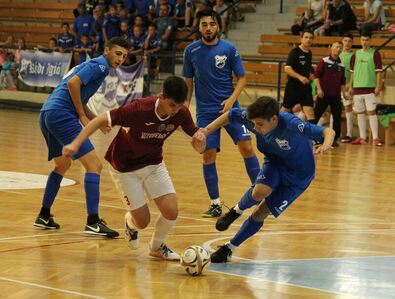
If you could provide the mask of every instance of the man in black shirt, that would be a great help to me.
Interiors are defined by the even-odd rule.
[[[314,123],[315,119],[314,114],[312,92],[310,84],[310,78],[313,72],[312,65],[312,53],[310,50],[314,37],[313,33],[309,31],[305,31],[302,33],[301,44],[290,51],[285,67],[285,71],[288,76],[288,80],[286,84],[283,104],[281,110],[283,111],[290,112],[295,105],[300,104],[308,122]]]
[[[325,36],[330,36],[333,32],[337,32],[337,35],[342,36],[348,31],[351,30],[356,29],[356,17],[350,5],[347,1],[341,0],[334,0],[329,6],[328,11],[329,9],[329,14],[328,18],[323,26]]]

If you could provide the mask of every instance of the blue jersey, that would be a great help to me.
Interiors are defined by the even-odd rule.
[[[60,109],[75,112],[76,110],[71,98],[67,83],[74,75],[78,76],[82,82],[82,84],[80,92],[82,104],[86,105],[90,98],[98,89],[109,72],[109,65],[106,58],[104,56],[100,56],[74,67],[63,79],[48,98],[42,107],[41,111]]]
[[[183,76],[187,78],[194,78],[197,113],[205,113],[210,112],[217,113],[224,108],[219,104],[229,98],[233,92],[233,72],[237,77],[244,76],[244,70],[240,56],[235,46],[227,41],[220,39],[216,45],[210,46],[206,45],[200,40],[193,43],[187,46],[184,53]],[[237,100],[234,107],[238,107]]]
[[[285,185],[293,185],[298,184],[301,188],[308,187],[315,174],[315,160],[313,152],[311,139],[316,139],[321,140],[324,128],[320,126],[314,125],[303,121],[290,113],[280,112],[279,117],[279,121],[277,127],[265,135],[258,133],[254,128],[253,122],[248,119],[245,109],[238,109],[231,109],[229,115],[229,121],[243,124],[247,129],[256,134],[257,143],[257,147],[260,152],[264,154],[265,160],[275,164],[281,172],[281,176]]]

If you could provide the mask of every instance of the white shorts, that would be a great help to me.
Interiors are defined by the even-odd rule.
[[[350,98],[348,93],[346,94],[348,97],[348,99],[344,98],[342,94],[342,100],[343,106],[349,106],[353,104],[352,98],[351,96]]]
[[[122,200],[128,210],[134,210],[139,208],[146,204],[145,193],[149,199],[155,199],[162,196],[176,192],[164,162],[159,163],[161,164],[153,165],[149,165],[143,168],[134,171],[123,173],[119,172],[110,166],[109,170],[110,174],[122,198]]]
[[[375,111],[377,103],[376,102],[376,97],[374,93],[369,93],[371,94],[354,95],[353,98],[354,105],[353,106],[353,110],[357,113],[361,113],[365,111],[365,110],[370,111]]]

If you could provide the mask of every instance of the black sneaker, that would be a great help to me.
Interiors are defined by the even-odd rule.
[[[216,223],[216,229],[219,231],[223,231],[227,230],[230,225],[239,217],[242,215],[238,213],[237,213],[234,208],[231,208],[225,215],[219,218],[218,219]]]
[[[36,227],[42,228],[45,229],[59,229],[60,227],[60,225],[54,221],[53,216],[54,215],[50,215],[50,217],[48,218],[43,217],[39,215],[38,215],[33,225]]]
[[[216,204],[212,204],[208,210],[204,212],[203,212],[201,216],[204,218],[213,218],[221,216],[222,212],[222,207],[220,205]]]
[[[225,244],[221,246],[215,252],[211,254],[211,262],[216,263],[224,263],[229,261],[232,255],[232,252],[230,248]]]
[[[100,219],[98,222],[92,225],[88,225],[88,223],[85,227],[85,233],[88,234],[103,236],[110,238],[115,238],[119,236],[119,233],[109,228],[106,223],[103,219]]]

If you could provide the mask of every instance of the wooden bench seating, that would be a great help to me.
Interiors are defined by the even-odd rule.
[[[28,1],[30,2],[24,1],[0,1],[0,9],[8,10],[11,9],[16,9],[23,10],[21,9],[36,10],[56,10],[58,11],[63,10],[67,10],[71,11],[75,8],[77,7],[77,1],[71,2],[56,2],[34,1],[36,2]]]
[[[53,21],[57,23],[64,22],[68,22],[72,23],[74,20],[74,16],[72,11],[49,10],[43,11],[45,10],[10,10],[0,9],[0,19],[5,20],[29,21]]]

